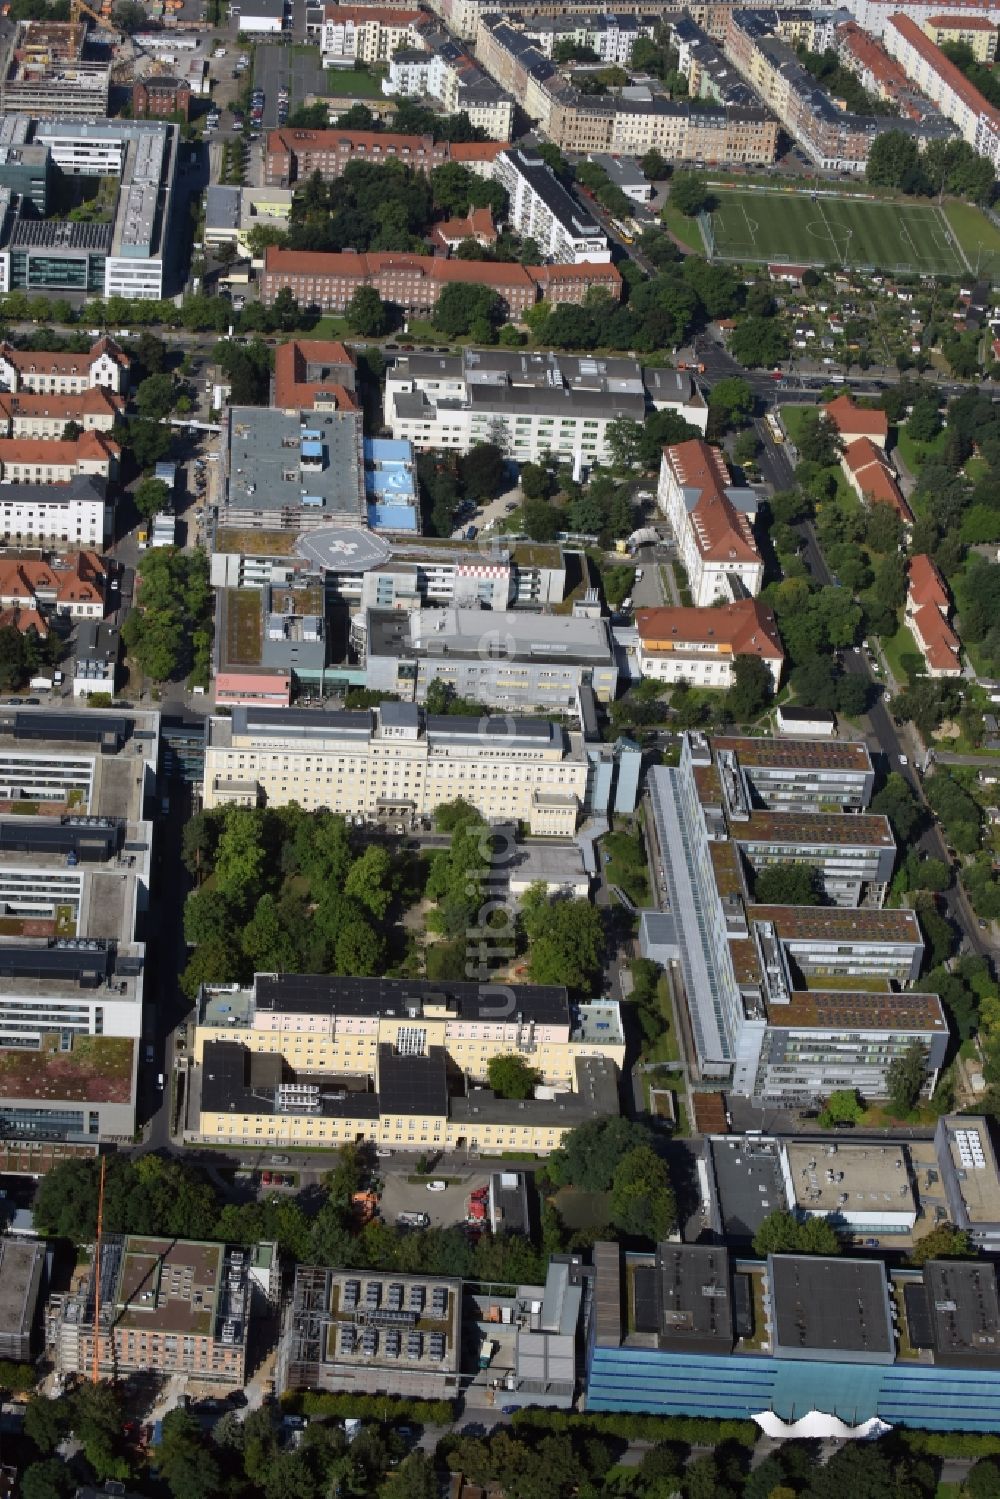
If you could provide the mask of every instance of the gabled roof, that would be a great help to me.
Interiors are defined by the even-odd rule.
[[[66,422],[77,420],[86,415],[108,415],[114,418],[122,414],[125,404],[122,398],[100,384],[77,392],[45,393],[28,391],[0,392],[0,413],[10,420],[16,417],[33,418],[50,418]]]
[[[823,407],[824,412],[834,424],[842,435],[848,434],[876,438],[886,439],[888,434],[888,419],[885,412],[863,408],[856,405],[850,396],[842,393]]]
[[[278,346],[275,357],[274,405],[284,409],[311,409],[318,394],[333,396],[338,410],[357,410],[357,404],[351,391],[332,375],[329,380],[311,381],[307,378],[310,365],[328,367],[333,371],[354,369],[354,358],[340,341],[294,339]]]
[[[644,649],[682,650],[685,645],[713,645],[733,655],[757,655],[764,659],[783,660],[784,654],[773,611],[758,599],[743,599],[733,603],[709,608],[666,607],[637,610],[635,622]]]
[[[670,468],[677,482],[685,492],[689,521],[695,541],[705,562],[759,563],[760,556],[748,518],[737,510],[726,494],[730,476],[722,454],[703,440],[693,439],[664,448],[664,460]]]
[[[950,598],[947,589],[936,565],[927,554],[919,554],[909,558],[909,594],[914,607],[918,609],[929,604],[946,613],[950,606]]]
[[[90,366],[102,355],[106,353],[118,363],[127,367],[130,361],[114,341],[105,336],[98,340],[86,354],[25,350],[19,350],[5,342],[0,345],[0,357],[22,372],[73,375],[81,375],[89,372]]]
[[[842,462],[854,477],[863,496],[871,503],[882,503],[891,507],[905,524],[912,524],[914,517],[899,488],[890,465],[883,452],[867,437],[860,437],[850,444],[843,454]]]
[[[961,643],[948,621],[933,604],[925,604],[911,615],[911,625],[918,637],[918,645],[922,642],[925,659],[929,667],[940,670],[954,669],[960,667],[960,653]]]
[[[73,440],[24,437],[0,438],[0,462],[32,464],[42,467],[56,465],[77,465],[81,459],[95,460],[115,458],[121,453],[118,445],[105,434],[89,429]]]

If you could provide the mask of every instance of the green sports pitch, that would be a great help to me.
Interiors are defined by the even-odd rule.
[[[740,261],[863,267],[888,271],[959,275],[971,273],[1000,277],[1000,231],[976,209],[963,205],[891,202],[814,194],[805,188],[791,192],[732,190],[713,185],[714,209],[701,225],[708,252],[718,258]]]

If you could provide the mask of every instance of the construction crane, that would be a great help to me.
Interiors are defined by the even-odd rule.
[[[111,21],[106,17],[94,10],[82,0],[71,0],[70,15],[72,23],[79,22],[83,15],[90,17],[99,28],[106,30],[116,30]]]
[[[97,1384],[100,1380],[100,1325],[101,1303],[101,1260],[106,1157],[101,1157],[100,1170],[95,1261],[95,1296],[94,1335],[92,1373],[92,1383]]]

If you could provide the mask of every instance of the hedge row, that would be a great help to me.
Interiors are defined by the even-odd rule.
[[[423,1425],[450,1425],[456,1416],[456,1403],[446,1400],[429,1400],[355,1393],[330,1393],[305,1391],[287,1396],[282,1400],[285,1408],[309,1417],[331,1417],[367,1419],[387,1423],[409,1421]]]
[[[621,1439],[651,1442],[679,1441],[691,1446],[716,1446],[728,1440],[752,1449],[758,1439],[759,1430],[755,1423],[746,1421],[676,1416],[661,1416],[627,1412],[578,1414],[529,1407],[516,1412],[511,1419],[514,1426],[555,1431],[585,1431]]]

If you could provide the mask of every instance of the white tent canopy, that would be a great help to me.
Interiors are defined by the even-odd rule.
[[[892,1429],[877,1416],[852,1427],[837,1416],[814,1410],[794,1421],[784,1421],[772,1411],[764,1411],[753,1415],[753,1419],[767,1436],[783,1440],[794,1438],[817,1438],[851,1440],[877,1438]]]

